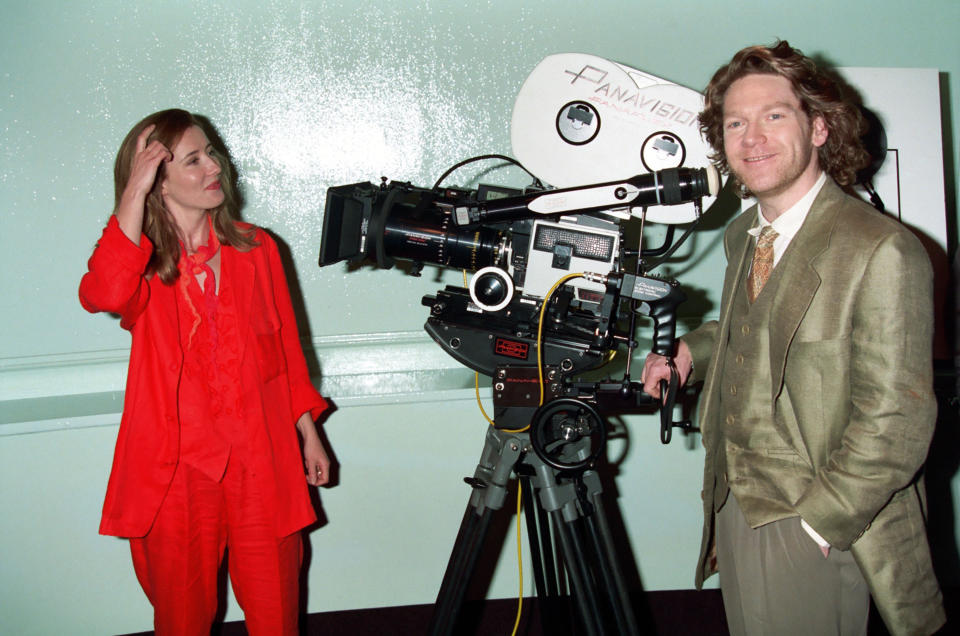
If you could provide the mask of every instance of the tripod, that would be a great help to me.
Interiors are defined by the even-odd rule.
[[[509,431],[489,426],[479,464],[473,477],[465,480],[473,488],[440,589],[428,634],[435,636],[451,635],[494,513],[504,506],[508,479],[515,472],[528,492],[533,494],[532,503],[525,506],[526,522],[538,598],[560,597],[563,571],[566,575],[577,614],[587,636],[610,634],[639,634],[601,500],[602,490],[599,477],[591,466],[604,449],[605,437],[604,424],[593,407],[574,399],[555,400],[545,412],[538,411],[528,431]],[[554,550],[554,542],[559,543],[559,554]]]

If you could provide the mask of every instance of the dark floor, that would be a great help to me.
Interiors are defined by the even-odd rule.
[[[635,606],[636,617],[643,634],[693,634],[705,636],[724,636],[728,634],[719,592],[714,589],[701,592],[689,591],[648,592]],[[402,636],[426,634],[433,614],[433,604],[330,612],[310,615],[301,620],[301,632],[304,636],[325,635],[350,636]],[[459,636],[510,635],[516,618],[517,599],[503,599],[481,602],[469,602],[462,608],[455,632]],[[569,603],[562,601],[551,606],[549,611],[541,612],[543,604],[536,599],[525,598],[518,636],[579,636],[583,631],[573,628],[574,618]],[[247,636],[242,622],[229,622],[214,627],[213,636]],[[149,636],[152,631],[128,636]],[[548,621],[545,631],[543,623],[545,613]]]
[[[641,634],[713,636],[728,636],[719,590],[650,591],[635,603],[635,612]],[[427,633],[434,605],[415,605],[311,614],[302,620],[301,631],[304,636],[325,635],[348,636],[407,636]],[[469,603],[463,608],[455,633],[460,636],[510,635],[516,615],[516,599]],[[570,609],[565,603],[550,607],[549,611],[541,611],[545,605],[534,599],[524,599],[523,616],[518,634],[522,636],[577,636],[584,632],[576,628]],[[960,634],[953,609],[960,599],[957,589],[947,589],[945,593],[945,605],[951,620],[938,636]],[[213,632],[214,636],[247,636],[242,622],[231,622],[217,626]],[[890,636],[874,611],[871,615],[868,636]],[[543,623],[544,615],[549,620],[545,630]],[[144,632],[133,636],[146,636],[154,632]]]
[[[645,595],[645,607],[636,607],[637,620],[642,634],[694,634],[706,636],[724,636],[728,634],[719,593],[713,590],[701,593],[681,591],[677,592],[652,592]],[[391,635],[402,636],[427,633],[433,610],[432,604],[356,612],[339,612],[310,616],[304,626],[304,634]],[[454,633],[465,636],[510,635],[515,621],[517,605],[516,599],[504,599],[466,605],[463,609]],[[579,636],[585,632],[577,628],[569,603],[561,602],[545,612],[543,603],[527,597],[524,601],[521,625],[517,633],[522,636]],[[243,632],[224,632],[221,636],[241,636]],[[549,621],[543,625],[545,613]],[[367,612],[379,614],[361,616]]]

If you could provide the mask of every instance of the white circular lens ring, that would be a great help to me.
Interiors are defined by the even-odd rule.
[[[471,300],[484,311],[494,312],[505,308],[512,300],[515,290],[514,282],[508,273],[499,267],[493,266],[487,266],[475,272],[471,278],[469,284],[469,289]],[[477,296],[476,291],[476,286],[477,282],[482,276],[487,274],[493,274],[497,276],[504,282],[507,292],[503,300],[495,305],[489,305],[480,301]]]

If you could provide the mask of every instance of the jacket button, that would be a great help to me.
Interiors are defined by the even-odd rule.
[[[744,362],[744,358],[743,354],[737,354],[736,359],[735,357],[736,363],[741,366]]]
[[[729,390],[731,395],[737,395],[737,386],[735,385],[731,385]]]
[[[741,331],[743,335],[747,335],[750,333],[750,329],[749,325],[744,325],[741,327]]]

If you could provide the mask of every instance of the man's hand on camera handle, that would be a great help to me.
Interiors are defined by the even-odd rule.
[[[662,380],[669,383],[671,373],[670,364],[674,365],[679,376],[679,385],[684,386],[691,372],[693,363],[689,348],[682,340],[678,340],[675,355],[672,359],[664,356],[653,353],[648,354],[645,360],[641,378],[644,390],[647,394],[657,399],[661,399],[661,393],[660,384]]]

